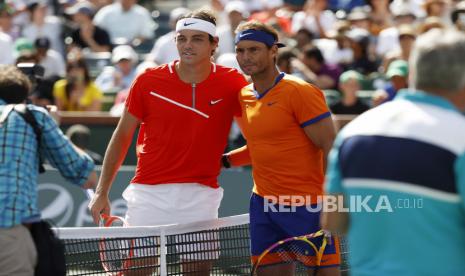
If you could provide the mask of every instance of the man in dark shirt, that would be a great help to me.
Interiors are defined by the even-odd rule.
[[[76,47],[83,48],[89,48],[93,52],[107,52],[111,51],[111,43],[109,35],[107,31],[93,24],[92,19],[95,12],[94,6],[89,3],[85,2],[79,2],[67,10],[68,14],[72,15],[73,21],[77,23],[79,27],[72,32],[71,36],[72,40],[72,44]]]
[[[351,70],[345,72],[340,76],[339,81],[339,89],[342,94],[342,99],[336,103],[330,106],[332,113],[337,114],[353,114],[357,115],[362,113],[369,109],[369,106],[363,102],[357,97],[357,93],[360,89],[360,81],[364,78],[361,74],[356,71]]]

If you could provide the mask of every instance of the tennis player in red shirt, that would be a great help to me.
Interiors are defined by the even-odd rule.
[[[128,206],[126,217],[128,224],[132,226],[158,225],[214,219],[218,217],[218,210],[224,191],[218,184],[217,178],[220,172],[221,157],[227,144],[230,127],[234,116],[241,116],[241,109],[238,99],[238,93],[247,83],[244,77],[235,69],[225,67],[211,63],[211,57],[218,45],[215,17],[207,11],[195,11],[179,19],[176,26],[176,43],[180,59],[171,63],[148,69],[136,78],[130,89],[123,114],[107,148],[99,181],[94,198],[89,205],[94,219],[97,223],[100,213],[110,213],[110,204],[108,196],[112,183],[131,143],[136,128],[140,127],[137,142],[137,165],[135,175],[130,184],[123,194]]]

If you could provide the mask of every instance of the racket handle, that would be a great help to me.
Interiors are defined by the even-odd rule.
[[[95,193],[92,189],[86,189],[85,192],[88,199],[90,200],[94,197]]]

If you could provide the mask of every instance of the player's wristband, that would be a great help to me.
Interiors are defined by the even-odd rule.
[[[229,160],[229,156],[227,154],[223,154],[222,157],[222,164],[224,168],[230,168],[231,166],[231,164]]]

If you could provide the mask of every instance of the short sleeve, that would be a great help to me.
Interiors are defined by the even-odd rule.
[[[298,122],[302,128],[317,122],[331,115],[327,106],[325,100],[323,93],[320,89],[308,84],[309,85],[300,85],[296,87],[295,92],[291,97],[291,102],[293,109],[294,114]]]
[[[139,119],[142,120],[144,116],[143,109],[143,98],[142,100],[143,94],[141,82],[145,74],[143,73],[136,78],[132,84],[129,90],[129,93],[125,103],[129,113],[130,113]]]
[[[342,185],[342,174],[340,170],[339,157],[338,159],[339,153],[339,148],[342,141],[342,137],[338,136],[335,141],[334,145],[330,152],[328,156],[328,164],[326,176],[326,181],[324,189],[327,194],[340,194],[344,192]]]

